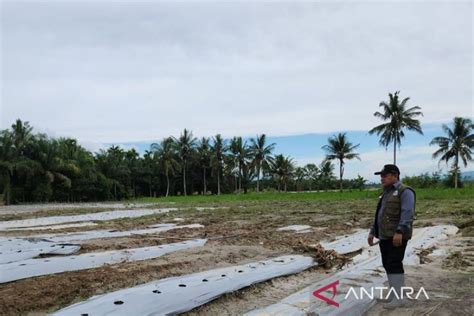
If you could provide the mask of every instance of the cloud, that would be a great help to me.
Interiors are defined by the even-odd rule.
[[[387,93],[400,89],[402,96],[412,96],[409,104],[423,106],[424,123],[445,121],[455,115],[472,116],[472,3],[344,2],[287,2],[179,2],[61,2],[57,1],[17,2],[2,3],[2,90],[0,127],[7,127],[18,117],[30,121],[32,125],[64,135],[72,135],[82,140],[108,143],[150,140],[178,134],[185,127],[194,131],[196,136],[208,136],[220,133],[227,137],[238,135],[246,136],[264,132],[273,136],[331,132],[342,130],[364,130],[379,123],[372,115],[380,101],[387,99]]]

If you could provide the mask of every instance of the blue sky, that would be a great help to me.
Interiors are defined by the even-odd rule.
[[[17,117],[28,121],[39,131],[55,137],[64,136],[73,137],[93,152],[109,144],[143,145],[170,135],[178,135],[185,128],[192,130],[196,137],[209,136],[219,133],[228,138],[237,135],[249,137],[265,132],[277,145],[277,151],[294,157],[297,163],[318,162],[324,157],[320,148],[332,134],[346,130],[351,141],[361,144],[362,162],[349,162],[346,169],[348,178],[360,174],[369,179],[373,171],[392,159],[391,152],[377,146],[377,138],[365,135],[367,130],[380,123],[373,115],[381,101],[387,101],[389,92],[400,90],[401,98],[410,97],[409,106],[421,106],[424,115],[421,120],[427,136],[423,138],[409,132],[401,148],[399,164],[407,174],[437,170],[437,163],[431,160],[432,149],[426,144],[441,131],[440,124],[450,122],[454,116],[473,117],[473,66],[472,1],[457,0],[449,1],[245,1],[126,1],[103,0],[83,2],[72,0],[0,0],[0,128],[8,128]]]

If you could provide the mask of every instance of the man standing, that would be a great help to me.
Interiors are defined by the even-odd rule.
[[[379,300],[387,303],[383,307],[387,309],[393,309],[404,305],[404,301],[401,296],[402,292],[402,288],[405,284],[403,264],[403,260],[408,240],[412,237],[412,226],[415,210],[415,202],[416,196],[413,189],[400,183],[400,173],[399,169],[396,165],[386,164],[380,172],[376,172],[375,175],[380,175],[382,184],[384,191],[380,196],[375,215],[374,223],[370,230],[368,238],[368,242],[370,246],[374,245],[374,236],[380,240],[379,244],[382,258],[382,263],[387,275],[389,286],[397,293],[384,300]]]

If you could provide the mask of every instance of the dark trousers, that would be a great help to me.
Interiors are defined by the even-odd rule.
[[[379,244],[382,258],[382,263],[385,270],[387,274],[404,274],[403,263],[402,264],[408,240],[403,240],[401,246],[397,247],[394,246],[391,238],[386,240],[380,240]]]

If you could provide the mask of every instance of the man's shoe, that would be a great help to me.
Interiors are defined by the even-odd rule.
[[[393,299],[392,301],[388,303],[383,305],[383,308],[386,309],[390,310],[406,306],[408,302],[407,303],[406,299]]]
[[[393,295],[391,295],[387,298],[376,298],[376,301],[380,303],[390,303],[393,299]]]
[[[393,300],[389,298],[387,298],[389,299],[385,298],[376,298],[376,301],[380,303],[389,303]]]
[[[391,310],[396,308],[405,306],[408,302],[407,301],[402,295],[402,287],[404,286],[405,282],[405,278],[404,274],[390,274],[386,275],[388,276],[389,283],[392,288],[392,289],[396,291],[396,296],[391,293],[392,294],[389,298],[390,300],[391,301],[383,305],[383,308]]]

